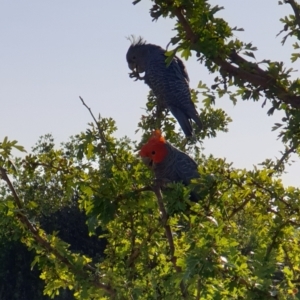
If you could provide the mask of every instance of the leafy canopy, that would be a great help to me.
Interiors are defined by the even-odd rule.
[[[187,60],[196,51],[199,63],[204,64],[209,72],[216,74],[214,86],[209,87],[201,81],[196,90],[192,90],[193,102],[202,101],[201,116],[206,128],[196,134],[195,141],[186,141],[181,132],[175,131],[175,120],[165,111],[156,111],[156,98],[150,91],[145,112],[136,129],[143,133],[142,141],[133,141],[126,137],[119,139],[115,138],[116,122],[110,118],[95,117],[81,97],[82,104],[90,111],[93,121],[86,130],[73,137],[57,149],[50,134],[43,137],[25,158],[13,157],[12,149],[25,150],[15,142],[5,138],[0,144],[0,173],[2,179],[0,189],[0,240],[19,240],[36,254],[31,267],[38,266],[45,284],[44,293],[53,298],[64,289],[70,289],[77,299],[299,299],[298,287],[300,280],[300,233],[299,188],[285,187],[280,178],[293,152],[299,154],[300,90],[300,79],[291,79],[291,69],[287,70],[282,63],[266,59],[260,63],[254,60],[255,45],[237,40],[232,33],[239,28],[233,28],[223,19],[218,17],[219,6],[212,6],[206,0],[155,0],[150,13],[153,19],[176,18],[175,35],[170,41],[174,48],[167,53],[166,64],[178,52]],[[266,158],[262,165],[251,170],[237,169],[224,159],[202,155],[201,150],[207,138],[216,138],[219,131],[226,131],[230,118],[223,110],[214,108],[215,99],[227,94],[233,102],[244,100],[271,102],[270,116],[277,109],[285,112],[282,123],[273,124],[284,147],[281,159]],[[194,180],[190,187],[172,183],[162,190],[153,180],[153,174],[141,163],[136,151],[155,128],[160,128],[169,142],[193,156],[199,165],[200,179]],[[104,252],[97,255],[87,255],[81,251],[77,251],[59,237],[59,232],[46,232],[41,225],[41,216],[48,216],[62,209],[74,202],[86,216],[89,233],[107,242]],[[291,6],[293,14],[283,18],[283,44],[287,38],[293,38],[295,53],[291,53],[292,63],[299,59],[300,7],[296,1],[290,0],[278,4]],[[190,203],[188,194],[193,186],[202,198],[198,203]]]

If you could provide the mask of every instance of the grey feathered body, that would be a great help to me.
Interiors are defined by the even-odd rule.
[[[171,182],[181,182],[185,185],[188,185],[193,178],[199,178],[200,176],[197,169],[198,167],[195,161],[189,156],[185,153],[176,148],[170,144],[166,142],[166,146],[168,150],[168,154],[165,158],[161,163],[154,163],[152,167],[156,178],[163,180],[167,179]],[[190,196],[190,200],[194,202],[199,202],[199,197],[195,191],[191,191]]]
[[[198,167],[195,161],[189,156],[185,153],[176,148],[170,144],[166,142],[167,151],[168,149],[168,154],[162,162],[153,164],[153,170],[157,179],[167,179],[172,182],[181,182],[186,185],[188,185],[191,179],[195,178],[199,178],[199,174],[197,169]]]

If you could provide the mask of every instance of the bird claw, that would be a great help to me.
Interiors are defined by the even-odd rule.
[[[143,80],[145,77],[146,76],[142,77],[141,77],[137,71],[132,71],[134,72],[129,73],[129,77],[131,78],[135,78],[135,81],[139,80]]]
[[[130,74],[129,72],[129,77],[132,78],[136,78],[137,77],[137,73],[135,72],[131,72]]]

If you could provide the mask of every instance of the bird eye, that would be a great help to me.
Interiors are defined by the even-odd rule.
[[[131,58],[135,60],[136,58],[136,56],[134,56]]]
[[[152,155],[155,155],[155,151],[152,151]]]

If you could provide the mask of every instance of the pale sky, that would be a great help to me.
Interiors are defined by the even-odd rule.
[[[4,136],[15,139],[29,151],[41,135],[52,133],[57,143],[67,141],[68,137],[85,130],[88,122],[92,121],[88,112],[82,105],[78,97],[82,96],[95,114],[115,118],[118,128],[117,137],[126,135],[133,139],[139,140],[140,136],[135,131],[147,99],[149,88],[142,81],[134,82],[128,75],[129,71],[125,57],[129,44],[126,36],[133,34],[143,36],[147,41],[165,47],[175,33],[172,29],[174,21],[161,19],[157,22],[152,22],[149,12],[152,2],[145,0],[134,6],[130,0],[101,1],[57,0],[39,0],[15,1],[3,0],[0,4],[0,83],[0,142]],[[222,107],[233,120],[229,127],[229,133],[220,133],[215,139],[204,139],[205,155],[212,154],[217,157],[226,157],[228,162],[233,162],[235,167],[250,169],[267,158],[280,157],[283,147],[277,139],[277,132],[271,132],[271,128],[275,122],[280,122],[283,115],[277,112],[269,118],[266,113],[271,105],[261,108],[262,102],[239,102],[235,107],[226,96],[217,100],[217,107]],[[283,26],[278,19],[293,12],[288,5],[277,5],[278,1],[270,0],[212,0],[211,4],[218,4],[226,9],[217,14],[228,21],[231,26],[243,27],[245,32],[236,32],[236,36],[247,42],[251,42],[259,48],[255,54],[258,61],[265,59],[284,61],[287,67],[297,68],[299,63],[291,64],[290,58],[292,39],[287,41],[285,46],[281,46],[281,37],[275,37]],[[192,57],[186,63],[191,82],[191,87],[195,88],[200,80],[211,86],[216,74],[211,74]],[[289,173],[283,176],[283,180],[286,185],[299,185],[299,159],[295,156],[296,163],[288,169]],[[201,95],[199,99],[201,108]]]

